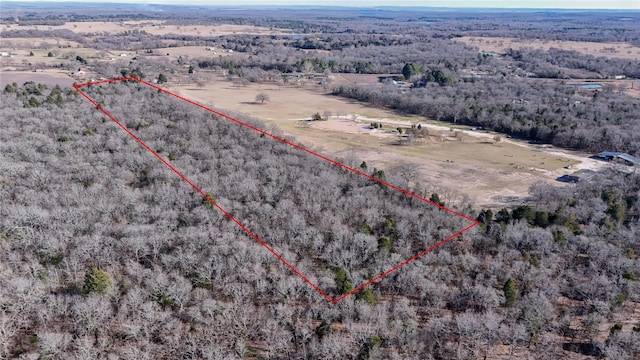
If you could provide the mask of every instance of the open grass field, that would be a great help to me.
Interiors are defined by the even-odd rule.
[[[22,71],[14,71],[8,72],[0,71],[0,87],[3,88],[8,84],[16,83],[21,85],[28,81],[32,81],[38,83],[42,83],[52,87],[59,84],[61,87],[70,86],[74,83],[74,79],[68,76],[68,72],[57,70],[53,70],[49,69],[42,72]]]
[[[171,89],[185,96],[222,108],[250,115],[265,120],[278,121],[296,119],[308,119],[316,112],[330,111],[334,115],[343,115],[355,113],[370,117],[381,117],[386,116],[390,113],[381,109],[372,108],[365,104],[328,95],[322,87],[310,84],[299,87],[287,86],[278,87],[274,84],[252,84],[242,87],[236,86],[221,76],[214,76],[212,80],[200,89],[195,84],[178,86],[170,84]],[[256,103],[255,98],[258,93],[265,93],[271,99],[263,104]]]
[[[47,49],[29,48],[16,49],[11,51],[12,57],[0,57],[0,69],[17,68],[21,68],[26,66],[30,68],[34,68],[40,65],[45,66],[54,66],[70,60],[74,60],[76,56],[80,56],[86,59],[99,58],[106,59],[112,56],[105,52],[89,48],[64,48],[60,49],[54,48]],[[47,56],[49,52],[52,52],[52,57]]]
[[[278,87],[272,84],[251,84],[245,87],[237,87],[220,76],[204,86],[168,84],[169,89],[196,101],[228,111],[250,115],[282,129],[285,134],[295,137],[298,142],[335,158],[359,158],[364,160],[372,167],[391,169],[402,165],[411,168],[414,175],[412,183],[418,182],[429,190],[447,195],[449,201],[455,202],[467,195],[480,206],[495,208],[520,203],[525,200],[532,185],[541,182],[561,184],[554,180],[559,176],[574,172],[575,168],[599,166],[584,154],[563,152],[547,147],[540,147],[506,139],[494,141],[494,134],[472,131],[467,128],[456,138],[455,133],[446,126],[415,116],[405,116],[357,102],[328,95],[320,86],[296,87]],[[406,128],[419,123],[428,128],[430,136],[415,140],[409,145],[399,145],[396,127]],[[309,119],[313,113],[329,111],[333,114],[329,121],[308,122],[302,119]],[[255,96],[261,92],[267,94],[271,99],[263,104],[255,103]],[[374,121],[383,124],[383,130],[369,130],[369,124]],[[564,169],[568,165],[573,165],[573,170]]]
[[[74,41],[61,38],[0,38],[0,47],[5,51],[29,49],[49,49],[76,48],[83,46],[79,43]],[[6,25],[5,27],[2,29],[6,29]]]
[[[153,49],[154,54],[161,56],[168,56],[168,58],[172,60],[176,60],[180,57],[182,57],[183,61],[187,61],[192,58],[201,58],[227,56],[233,55],[236,56],[243,56],[245,55],[234,54],[222,51],[222,49],[207,50],[207,47],[203,46],[182,46],[178,47],[170,47]]]
[[[287,33],[282,30],[276,30],[264,27],[260,27],[247,25],[240,25],[224,24],[218,25],[214,24],[208,25],[175,25],[167,24],[163,21],[146,21],[93,22],[68,22],[62,25],[57,26],[43,25],[29,25],[25,26],[9,25],[3,25],[2,30],[18,29],[23,30],[33,29],[36,30],[48,30],[65,29],[73,31],[80,34],[90,35],[91,34],[112,34],[135,30],[142,31],[155,35],[176,34],[210,35],[215,36],[239,34],[264,35],[270,35]]]
[[[640,47],[624,43],[602,43],[575,41],[547,40],[527,39],[519,39],[499,37],[472,37],[466,36],[464,37],[456,38],[455,41],[460,41],[472,46],[476,47],[481,51],[491,51],[500,53],[510,48],[516,49],[525,48],[530,48],[546,50],[553,48],[557,48],[565,50],[572,50],[597,57],[601,56],[613,58],[640,59]]]

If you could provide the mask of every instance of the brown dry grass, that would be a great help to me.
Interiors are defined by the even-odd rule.
[[[42,83],[52,87],[56,85],[65,86],[70,86],[75,82],[66,72],[58,70],[45,70],[42,72],[20,71],[4,72],[0,71],[0,87],[4,88],[7,84],[16,83],[20,85],[28,81],[32,81],[38,83]]]
[[[460,200],[463,194],[468,196],[479,206],[496,207],[523,202],[533,184],[543,182],[558,184],[555,180],[558,176],[573,172],[562,167],[579,163],[575,159],[559,154],[548,154],[546,150],[507,141],[496,142],[486,137],[463,136],[462,142],[454,140],[453,133],[433,131],[431,136],[409,145],[397,145],[397,136],[383,137],[372,136],[365,131],[354,131],[344,128],[344,120],[333,119],[326,123],[311,124],[299,119],[308,119],[315,112],[331,111],[333,115],[344,115],[357,114],[361,117],[374,118],[384,123],[384,129],[395,129],[398,121],[409,123],[427,122],[424,118],[402,116],[386,110],[328,95],[319,87],[298,88],[294,87],[278,87],[272,84],[254,84],[244,87],[235,87],[229,82],[220,77],[200,88],[194,85],[169,84],[169,89],[203,104],[250,115],[265,120],[267,124],[275,125],[304,145],[316,149],[329,156],[336,158],[356,157],[366,161],[370,168],[376,167],[386,169],[406,164],[415,168],[416,180],[432,191],[443,193],[452,201]],[[263,104],[253,102],[258,92],[266,92],[271,100]],[[354,125],[356,130],[363,128],[369,120]]]
[[[172,85],[171,88],[186,96],[218,107],[235,111],[266,120],[285,120],[310,118],[313,113],[318,112],[331,111],[334,115],[356,113],[371,117],[380,117],[385,116],[390,113],[380,109],[372,108],[367,104],[360,103],[353,101],[347,101],[341,98],[327,95],[322,87],[310,84],[300,87],[287,86],[279,87],[274,84],[250,84],[244,87],[237,87],[222,77],[218,76],[201,88],[193,85]],[[260,104],[255,103],[255,97],[259,92],[264,92],[270,97],[270,101]]]
[[[0,69],[7,70],[10,68],[24,68],[26,67],[30,69],[39,67],[40,64],[46,66],[55,65],[75,59],[78,55],[88,59],[99,57],[109,57],[108,53],[89,48],[55,48],[43,49],[26,47],[28,48],[14,48],[10,51],[13,56],[0,58]],[[52,57],[47,57],[50,50],[55,55]],[[31,51],[34,55],[30,56]]]
[[[463,42],[469,45],[477,47],[481,51],[491,51],[500,53],[505,51],[510,48],[516,49],[529,48],[547,50],[551,48],[557,48],[567,50],[572,50],[598,57],[601,56],[612,58],[640,59],[640,47],[624,43],[618,43],[614,42],[606,43],[601,43],[577,41],[546,40],[530,39],[518,39],[499,37],[473,37],[463,36],[454,40]]]
[[[82,46],[77,42],[60,38],[48,38],[44,39],[36,38],[0,38],[0,47],[4,50],[34,49],[45,49],[75,48]]]
[[[216,36],[237,34],[268,35],[280,34],[287,33],[282,30],[273,30],[269,28],[246,25],[233,25],[229,24],[217,25],[169,25],[162,21],[125,21],[121,22],[68,22],[63,25],[57,26],[33,25],[26,26],[8,25],[1,26],[2,31],[17,29],[25,30],[32,29],[49,31],[59,29],[67,29],[80,34],[111,34],[120,33],[133,30],[143,31],[155,35],[163,35],[172,33],[177,34],[207,35]]]
[[[230,54],[232,53],[225,52],[218,48],[214,50],[207,50],[207,47],[203,46],[183,46],[179,47],[170,47],[153,49],[154,54],[165,56],[169,53],[168,57],[172,60],[176,60],[181,56],[185,62],[192,58],[207,58],[223,56],[229,56],[233,55],[238,56],[245,56],[247,55]]]

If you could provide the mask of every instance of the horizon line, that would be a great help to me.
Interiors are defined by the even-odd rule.
[[[375,5],[349,5],[305,4],[299,5],[295,4],[263,3],[249,3],[233,5],[207,3],[200,0],[187,1],[180,4],[171,3],[162,1],[156,2],[148,2],[133,0],[110,0],[106,2],[94,0],[1,0],[0,6],[1,8],[3,3],[46,4],[61,3],[83,5],[105,5],[114,4],[123,5],[185,7],[193,6],[213,8],[226,8],[240,10],[244,8],[256,7],[289,8],[325,8],[348,9],[420,9],[467,10],[536,10],[573,11],[629,11],[640,12],[640,7],[631,7],[627,8],[621,7],[610,8],[588,7],[549,7],[517,6],[507,7],[478,5],[474,6],[460,5],[441,6],[421,5],[399,4],[385,5],[381,4]]]

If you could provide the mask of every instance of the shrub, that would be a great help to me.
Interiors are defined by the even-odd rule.
[[[436,204],[440,206],[444,206],[444,201],[441,201],[438,194],[436,193],[432,193],[429,200],[433,203]]]
[[[213,208],[213,204],[205,197],[203,197],[202,200],[202,205],[203,205],[208,209],[209,209]],[[211,200],[215,201],[215,198],[213,194],[209,192],[206,193],[206,194]]]
[[[211,279],[210,279],[200,272],[193,272],[188,275],[189,280],[190,280],[193,287],[196,288],[203,288],[209,290],[213,289],[212,288],[212,283]]]
[[[376,299],[375,296],[370,288],[366,287],[355,294],[356,295],[356,299],[364,301],[370,305],[374,307],[376,303]]]
[[[635,281],[636,279],[635,273],[634,273],[630,271],[625,271],[622,276],[623,276],[623,278],[631,281]]]
[[[379,170],[376,168],[374,168],[372,175],[374,177],[384,181],[386,177],[384,170]]]
[[[378,239],[378,251],[385,252],[389,252],[391,247],[390,241],[389,239],[385,237],[382,237]]]
[[[610,328],[610,333],[613,334],[622,330],[622,324],[618,323],[615,323],[611,329]]]
[[[372,233],[372,231],[370,227],[365,220],[361,225],[361,230],[364,234],[369,235],[373,234]]]
[[[559,229],[555,229],[552,231],[552,235],[555,243],[557,243],[561,245],[565,243],[566,241],[565,235],[563,231]]]
[[[351,292],[354,288],[351,282],[347,280],[347,276],[346,271],[342,268],[338,266],[333,268],[334,274],[334,278],[336,285],[337,289],[341,294],[345,294]]]
[[[57,267],[61,264],[63,259],[63,255],[59,253],[54,253],[56,254],[42,254],[39,256],[40,264],[44,266],[48,265],[52,265],[56,267]]]
[[[38,107],[42,104],[33,96],[29,98],[29,99],[24,105],[24,107],[29,108]]]
[[[521,205],[514,209],[512,213],[512,218],[515,220],[526,219],[529,224],[533,224],[535,217],[535,213],[529,206],[525,205]]]
[[[360,351],[358,358],[361,359],[368,359],[379,358],[380,354],[379,355],[379,350],[381,343],[381,337],[376,334],[372,334],[368,340],[364,343]]]
[[[331,328],[331,324],[327,323],[326,320],[322,320],[321,322],[315,330],[315,332],[319,339],[322,339],[325,335],[330,334],[332,330]]]
[[[536,211],[534,217],[534,225],[538,227],[546,228],[549,224],[549,214],[545,211]]]
[[[168,294],[165,292],[161,290],[156,290],[152,295],[152,300],[162,307],[162,309],[165,310],[168,308],[172,308],[175,304],[175,300]]]
[[[111,286],[111,282],[107,273],[97,268],[93,268],[86,273],[83,287],[83,291],[86,295],[92,292],[103,293]]]
[[[505,306],[510,307],[514,305],[516,297],[517,290],[515,284],[515,283],[510,277],[505,283],[503,287],[504,297],[505,295]]]
[[[384,226],[384,234],[388,236],[393,240],[397,240],[398,236],[398,232],[396,224],[394,219],[390,218],[385,221]]]

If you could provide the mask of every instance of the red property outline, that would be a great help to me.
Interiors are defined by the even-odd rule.
[[[140,79],[129,77],[73,85],[74,89],[130,136],[209,202],[219,210],[228,218],[236,224],[253,239],[265,248],[286,266],[301,278],[327,300],[334,304],[355,293],[374,282],[410,263],[429,252],[472,228],[478,224],[476,220],[398,187],[308,149],[272,134],[202,105]],[[328,295],[301,273],[232,215],[223,208],[173,166],[104,109],[88,95],[79,88],[82,87],[124,81],[135,81],[177,98],[211,113],[281,142],[357,174],[436,207],[471,222],[469,226],[440,241],[361,285],[335,299]]]

